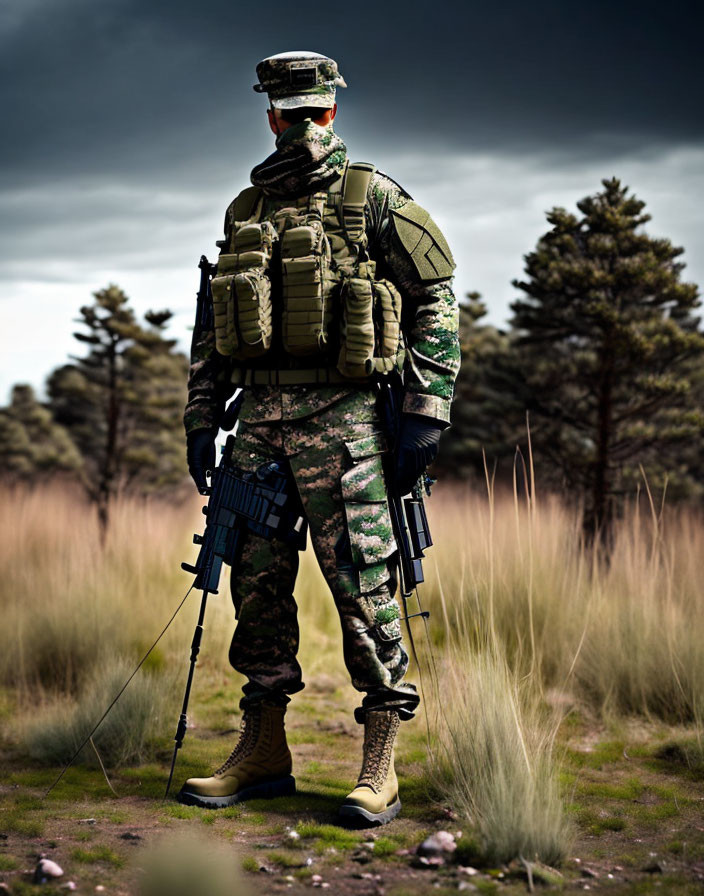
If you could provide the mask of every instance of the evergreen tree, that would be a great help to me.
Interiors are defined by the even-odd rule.
[[[67,428],[84,458],[84,482],[97,507],[102,530],[107,527],[110,501],[119,489],[143,492],[174,485],[184,480],[185,470],[181,418],[185,395],[187,363],[183,355],[174,351],[175,341],[164,338],[163,331],[172,315],[167,311],[146,313],[146,328],[137,321],[124,292],[115,285],[94,293],[94,305],[81,307],[79,321],[87,331],[73,334],[89,348],[86,355],[54,371],[48,382],[48,390],[55,419]]]
[[[515,350],[516,382],[523,381],[523,399],[530,411],[535,454],[552,461],[555,480],[584,499],[586,531],[607,533],[620,495],[631,488],[641,466],[656,479],[667,473],[682,475],[682,446],[701,437],[704,421],[692,387],[693,373],[702,366],[704,342],[694,310],[699,306],[697,286],[680,281],[683,264],[677,260],[683,251],[668,240],[650,237],[641,227],[650,219],[642,203],[615,179],[602,181],[604,190],[577,203],[581,217],[556,207],[547,215],[551,228],[525,258],[526,279],[513,281],[526,295],[513,303],[512,339]]]
[[[80,455],[66,430],[52,419],[50,411],[38,402],[31,386],[20,384],[13,386],[11,401],[8,407],[0,409],[0,471],[5,478],[35,481],[59,474],[76,474],[82,463]]]
[[[509,362],[510,343],[506,333],[495,327],[482,321],[488,311],[478,292],[471,292],[460,305],[460,343],[462,359],[456,386],[452,412],[452,425],[443,439],[442,450],[434,468],[438,473],[455,478],[477,478],[483,482],[485,478],[485,456],[490,472],[499,461],[513,457],[517,441],[525,428],[523,408],[515,399],[511,381],[512,369]],[[509,476],[510,465],[505,463],[499,469],[499,475]]]

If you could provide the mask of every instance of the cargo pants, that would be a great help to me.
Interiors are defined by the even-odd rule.
[[[358,391],[317,412],[301,418],[258,423],[239,422],[233,458],[236,465],[249,472],[265,462],[284,460],[289,466],[304,509],[313,550],[338,611],[342,630],[344,659],[354,687],[366,695],[355,715],[361,723],[367,710],[397,708],[402,718],[411,718],[419,701],[414,685],[402,682],[409,660],[402,641],[400,610],[396,597],[396,552],[383,475],[382,459],[386,446],[378,419],[373,391]],[[242,708],[263,701],[288,704],[288,696],[304,688],[298,659],[299,629],[293,592],[299,564],[298,550],[291,544],[251,536],[246,539],[236,573],[231,580],[237,623],[229,654],[231,666],[246,677]]]

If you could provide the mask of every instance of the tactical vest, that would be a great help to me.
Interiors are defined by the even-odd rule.
[[[401,296],[393,282],[375,277],[375,262],[368,257],[365,218],[366,193],[375,168],[365,163],[348,164],[344,173],[328,190],[294,200],[267,198],[259,187],[251,187],[240,193],[228,210],[229,239],[223,242],[212,286],[216,347],[219,353],[240,362],[256,361],[275,354],[272,348],[292,358],[327,359],[344,378],[360,379],[402,365]],[[276,358],[276,366],[286,366],[285,359]]]

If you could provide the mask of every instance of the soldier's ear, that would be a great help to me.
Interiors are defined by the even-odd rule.
[[[280,134],[280,127],[278,122],[274,110],[271,108],[267,108],[267,115],[271,131],[278,137]]]
[[[333,107],[331,108],[330,121],[334,121],[337,111],[337,103],[334,103]]]

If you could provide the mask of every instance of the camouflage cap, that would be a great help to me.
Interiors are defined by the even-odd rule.
[[[280,109],[311,106],[330,109],[335,103],[336,88],[347,86],[338,69],[337,63],[331,58],[309,51],[291,51],[268,57],[261,61],[256,68],[259,83],[253,86],[256,92],[268,94],[271,104]]]

